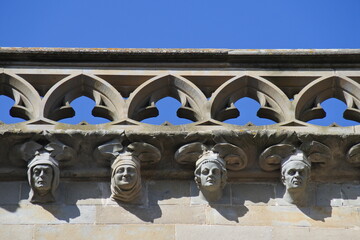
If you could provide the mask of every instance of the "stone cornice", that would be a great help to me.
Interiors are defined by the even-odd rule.
[[[0,66],[17,65],[34,65],[38,64],[55,65],[62,65],[67,66],[75,63],[84,66],[90,66],[105,62],[109,66],[145,66],[150,67],[154,66],[189,67],[202,67],[207,64],[212,67],[230,68],[235,67],[290,68],[296,67],[309,68],[343,68],[356,67],[360,66],[360,49],[250,49],[149,49],[105,48],[22,48],[2,47],[0,50]]]

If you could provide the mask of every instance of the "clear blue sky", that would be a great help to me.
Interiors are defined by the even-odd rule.
[[[11,0],[1,2],[0,27],[0,46],[5,47],[84,47],[107,48],[212,48],[271,49],[316,48],[360,48],[360,0],[345,0],[341,1],[329,0],[303,0],[299,1],[291,0],[258,0],[246,1],[236,0],[226,1],[198,0],[166,1],[148,0],[140,1],[104,0],[100,1],[88,0],[37,0],[33,1],[25,0]],[[165,118],[157,121],[171,120],[174,124],[182,123],[177,119],[173,120],[171,114],[162,114]],[[237,124],[243,124],[249,121],[260,121],[247,116],[246,120],[238,119]],[[0,112],[8,111],[4,100],[0,99]],[[9,122],[5,116],[0,116],[2,121]],[[335,119],[330,119],[324,125],[330,124]],[[341,112],[341,102],[336,110]],[[157,105],[166,104],[166,99]],[[89,121],[98,121],[79,116]],[[330,99],[331,109],[335,108]],[[90,105],[80,101],[80,105]],[[240,109],[244,117],[246,111]]]

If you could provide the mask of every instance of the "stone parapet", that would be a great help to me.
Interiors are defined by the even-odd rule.
[[[125,239],[289,239],[338,239],[342,237],[358,239],[360,222],[359,210],[360,204],[360,136],[359,125],[344,127],[335,123],[329,126],[311,125],[310,120],[324,117],[326,113],[321,104],[329,98],[336,98],[345,103],[344,118],[360,123],[360,50],[248,50],[226,49],[57,49],[35,48],[0,48],[0,93],[15,100],[9,114],[24,120],[15,124],[0,123],[0,237],[16,239],[116,239],[120,236]],[[190,120],[189,124],[176,125],[166,122],[160,125],[145,124],[144,120],[158,115],[157,102],[165,97],[172,97],[179,101],[178,117]],[[242,114],[234,103],[245,97],[252,98],[260,104],[257,116],[271,120],[275,123],[258,126],[251,122],[241,126],[225,122]],[[74,116],[75,112],[70,103],[83,95],[94,101],[93,115],[107,119],[107,123],[91,124],[85,121],[78,124],[65,124],[60,121]]]

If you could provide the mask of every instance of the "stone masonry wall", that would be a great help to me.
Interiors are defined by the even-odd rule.
[[[29,187],[27,182],[0,182],[0,235],[2,239],[124,239],[172,239],[176,240],[209,239],[338,239],[357,239],[359,234],[360,218],[360,188],[358,183],[348,184],[312,184],[313,194],[311,207],[300,208],[283,202],[281,198],[283,187],[279,182],[255,183],[229,183],[224,190],[224,195],[221,201],[210,205],[198,198],[198,191],[193,181],[143,180],[142,202],[127,204],[119,204],[109,199],[110,193],[109,182],[62,182],[59,188],[57,202],[38,205],[29,203],[28,198]]]

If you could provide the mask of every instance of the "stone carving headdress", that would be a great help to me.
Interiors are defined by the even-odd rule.
[[[261,168],[266,171],[273,171],[279,169],[284,166],[290,162],[295,161],[301,161],[307,166],[311,169],[311,163],[319,163],[324,164],[327,162],[329,162],[332,156],[328,147],[321,143],[316,141],[304,142],[298,149],[294,145],[288,144],[277,144],[269,147],[264,150],[261,154],[259,158],[259,163]],[[298,158],[293,158],[294,155],[298,155]]]
[[[201,165],[207,162],[213,162],[219,164],[222,170],[221,189],[226,185],[227,173],[226,169],[237,171],[242,169],[246,167],[247,163],[247,157],[243,150],[236,146],[228,143],[219,143],[212,147],[208,147],[204,144],[199,142],[187,144],[177,150],[175,154],[175,159],[178,163],[183,164],[189,164],[193,165],[195,162],[195,181],[199,187],[200,181],[200,177]]]
[[[210,161],[209,159],[215,158],[215,156],[218,156],[218,163],[224,166],[226,169],[236,171],[240,170],[246,167],[248,160],[246,155],[244,151],[240,148],[234,145],[227,143],[219,143],[212,147],[208,147],[204,144],[199,142],[187,144],[178,149],[175,154],[175,159],[178,163],[183,164],[198,165],[203,163],[204,160]],[[214,157],[209,158],[210,155],[213,155]]]

